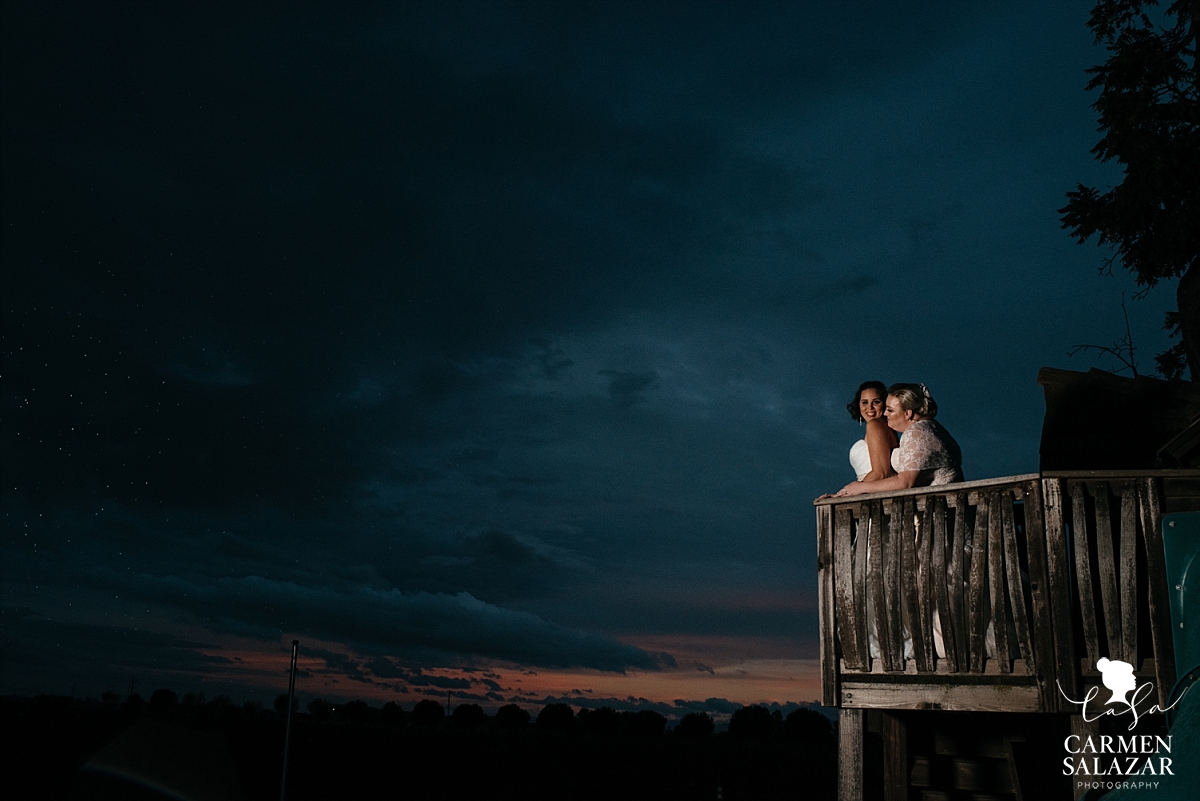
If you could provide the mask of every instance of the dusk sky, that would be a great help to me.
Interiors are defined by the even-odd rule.
[[[846,453],[860,432],[843,407],[861,380],[920,381],[931,387],[972,479],[1036,471],[1043,402],[1037,369],[1114,367],[1090,354],[1066,355],[1078,343],[1110,344],[1124,333],[1120,297],[1137,289],[1128,275],[1100,276],[1103,251],[1060,230],[1057,211],[1077,182],[1109,186],[1120,173],[1089,154],[1098,137],[1085,69],[1104,60],[1085,25],[1091,3],[497,3],[8,3],[0,6],[3,453],[0,693],[85,695],[162,688],[268,701],[286,689],[289,643],[301,640],[299,696],[413,703],[428,695],[484,704],[649,706],[670,715],[819,697],[814,498],[853,479]],[[1161,314],[1174,303],[1172,282],[1127,303],[1143,373],[1166,344]]]

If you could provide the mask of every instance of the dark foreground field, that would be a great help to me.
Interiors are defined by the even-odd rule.
[[[663,731],[660,719],[606,711],[519,725],[479,715],[418,723],[396,707],[388,714],[361,704],[354,708],[293,717],[288,799],[718,799],[834,799],[836,752],[834,737],[804,710],[805,720],[746,714],[730,732],[709,735],[702,726]],[[194,705],[105,704],[60,698],[0,699],[5,738],[3,771],[8,799],[278,799],[284,726],[282,714],[220,702]]]

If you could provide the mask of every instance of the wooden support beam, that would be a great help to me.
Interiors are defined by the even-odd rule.
[[[902,670],[902,663],[894,664],[891,643],[888,631],[889,615],[887,601],[888,595],[885,587],[884,554],[884,541],[882,503],[878,501],[870,503],[869,557],[868,576],[870,591],[870,602],[874,609],[875,636],[884,671]]]
[[[855,607],[853,579],[852,524],[851,508],[835,506],[834,517],[834,563],[833,580],[834,600],[842,657],[850,670],[861,670],[865,668],[858,639],[859,628],[855,619],[860,609]]]
[[[1000,498],[1005,573],[1009,604],[1012,610],[1015,636],[1017,640],[1021,657],[1026,663],[1027,669],[1032,671],[1034,666],[1032,649],[1017,544],[1013,495],[1005,491]]]
[[[917,660],[918,670],[932,673],[935,669],[935,647],[932,622],[934,610],[932,560],[932,544],[935,509],[940,498],[931,495],[926,502],[916,543],[918,615],[914,627],[920,631],[920,641],[925,645]],[[945,580],[944,573],[936,579],[938,584],[944,585]]]
[[[1094,500],[1097,564],[1107,645],[1107,654],[1110,659],[1124,660],[1126,650],[1124,646],[1120,596],[1116,571],[1117,567],[1112,531],[1108,486],[1107,482],[1095,482],[1088,485]]]
[[[1046,561],[1049,601],[1045,607],[1053,643],[1053,664],[1057,670],[1055,692],[1056,703],[1062,708],[1062,702],[1058,698],[1058,686],[1072,698],[1080,698],[1071,605],[1071,563],[1068,553],[1065,520],[1065,506],[1067,499],[1063,493],[1064,483],[1061,479],[1049,478],[1042,481],[1042,498],[1044,510]]]
[[[1170,609],[1162,531],[1162,514],[1156,478],[1147,477],[1138,482],[1139,506],[1147,560],[1147,571],[1150,621],[1155,663],[1157,689],[1160,707],[1166,708],[1168,696],[1176,680],[1176,668],[1171,625]]]
[[[927,508],[933,507],[931,534],[932,546],[932,575],[935,586],[936,604],[940,626],[946,665],[951,672],[959,671],[956,647],[955,618],[951,608],[950,589],[954,580],[949,574],[946,559],[949,546],[947,533],[948,525],[947,505],[942,497],[930,497]],[[961,586],[958,592],[961,598]]]
[[[976,508],[976,516],[971,555],[970,578],[968,596],[969,636],[969,664],[971,673],[983,673],[986,652],[985,645],[987,615],[985,610],[987,566],[988,559],[987,538],[989,511],[986,503],[981,503]]]
[[[1057,653],[1054,642],[1055,603],[1050,600],[1055,598],[1049,576],[1046,531],[1049,527],[1043,495],[1044,490],[1041,482],[1030,481],[1024,497],[1024,512],[1032,610],[1031,631],[1036,676],[1041,696],[1041,712],[1057,712],[1061,710],[1061,697],[1056,684],[1058,677]],[[1065,608],[1065,632],[1069,633],[1069,602],[1057,601],[1057,605]],[[1061,533],[1061,520],[1056,522],[1057,530]],[[1065,562],[1065,553],[1060,558]]]
[[[864,729],[865,713],[863,709],[839,709],[838,729],[838,795],[839,801],[864,801]]]
[[[882,716],[882,729],[884,770],[884,801],[908,801],[908,762],[907,733],[905,719],[900,715],[885,711]]]
[[[1139,669],[1141,656],[1138,652],[1138,633],[1137,629],[1138,613],[1137,559],[1136,559],[1138,535],[1137,529],[1138,501],[1137,485],[1131,481],[1112,485],[1118,488],[1120,497],[1119,550],[1119,578],[1122,606],[1122,638],[1124,653],[1120,658],[1134,666],[1135,671]]]
[[[904,670],[904,639],[902,617],[902,584],[901,580],[902,566],[902,502],[893,502],[890,506],[886,524],[883,529],[885,568],[884,584],[887,612],[887,640],[890,651],[893,670]],[[881,641],[883,638],[882,622],[880,626]]]
[[[948,576],[948,590],[953,631],[953,637],[948,647],[953,647],[956,653],[956,670],[967,671],[969,666],[968,645],[969,623],[966,610],[964,578],[969,575],[969,566],[967,560],[970,550],[970,542],[971,532],[968,520],[969,509],[966,493],[958,493],[956,497],[953,539],[951,545],[952,553]],[[944,638],[947,632],[943,631]]]
[[[1095,613],[1096,606],[1093,588],[1091,560],[1087,529],[1086,492],[1084,485],[1078,482],[1072,482],[1067,485],[1072,504],[1072,524],[1075,561],[1075,576],[1084,638],[1089,666],[1094,667],[1100,656],[1098,628]],[[1062,597],[1071,597],[1068,586],[1068,594]]]
[[[902,552],[902,576],[901,580],[904,600],[904,623],[912,642],[914,659],[919,669],[923,669],[926,661],[926,643],[924,639],[919,600],[918,565],[915,523],[915,505],[911,497],[905,497],[900,504]]]
[[[1005,597],[1001,500],[1000,493],[992,493],[988,500],[989,515],[988,536],[988,583],[990,600],[991,620],[995,641],[996,658],[1001,671],[1006,673],[1011,672],[1010,644]]]
[[[855,635],[858,645],[862,670],[870,670],[870,658],[867,595],[867,554],[869,535],[868,530],[870,523],[868,515],[868,503],[854,507],[854,532],[852,576],[853,600],[855,623]]]
[[[832,508],[827,506],[817,508],[817,540],[818,596],[820,627],[820,652],[822,675],[822,704],[831,707],[838,705],[838,678],[835,618],[834,613]]]

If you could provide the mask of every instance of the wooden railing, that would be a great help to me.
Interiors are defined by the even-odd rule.
[[[1139,674],[1153,678],[1163,701],[1175,678],[1160,528],[1162,513],[1200,508],[1200,470],[1030,474],[926,488],[816,501],[817,515],[823,704],[847,708],[924,709],[1031,712],[1063,711],[1061,690],[1076,699],[1099,678],[1094,665],[1101,656],[1131,662]]]

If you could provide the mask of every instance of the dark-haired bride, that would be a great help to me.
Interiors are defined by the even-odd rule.
[[[851,402],[846,405],[851,417],[865,426],[863,438],[854,443],[850,451],[850,461],[858,481],[869,482],[883,479],[895,474],[891,464],[891,453],[898,445],[897,435],[888,425],[884,415],[886,392],[885,384],[878,381],[867,381],[860,385]]]

